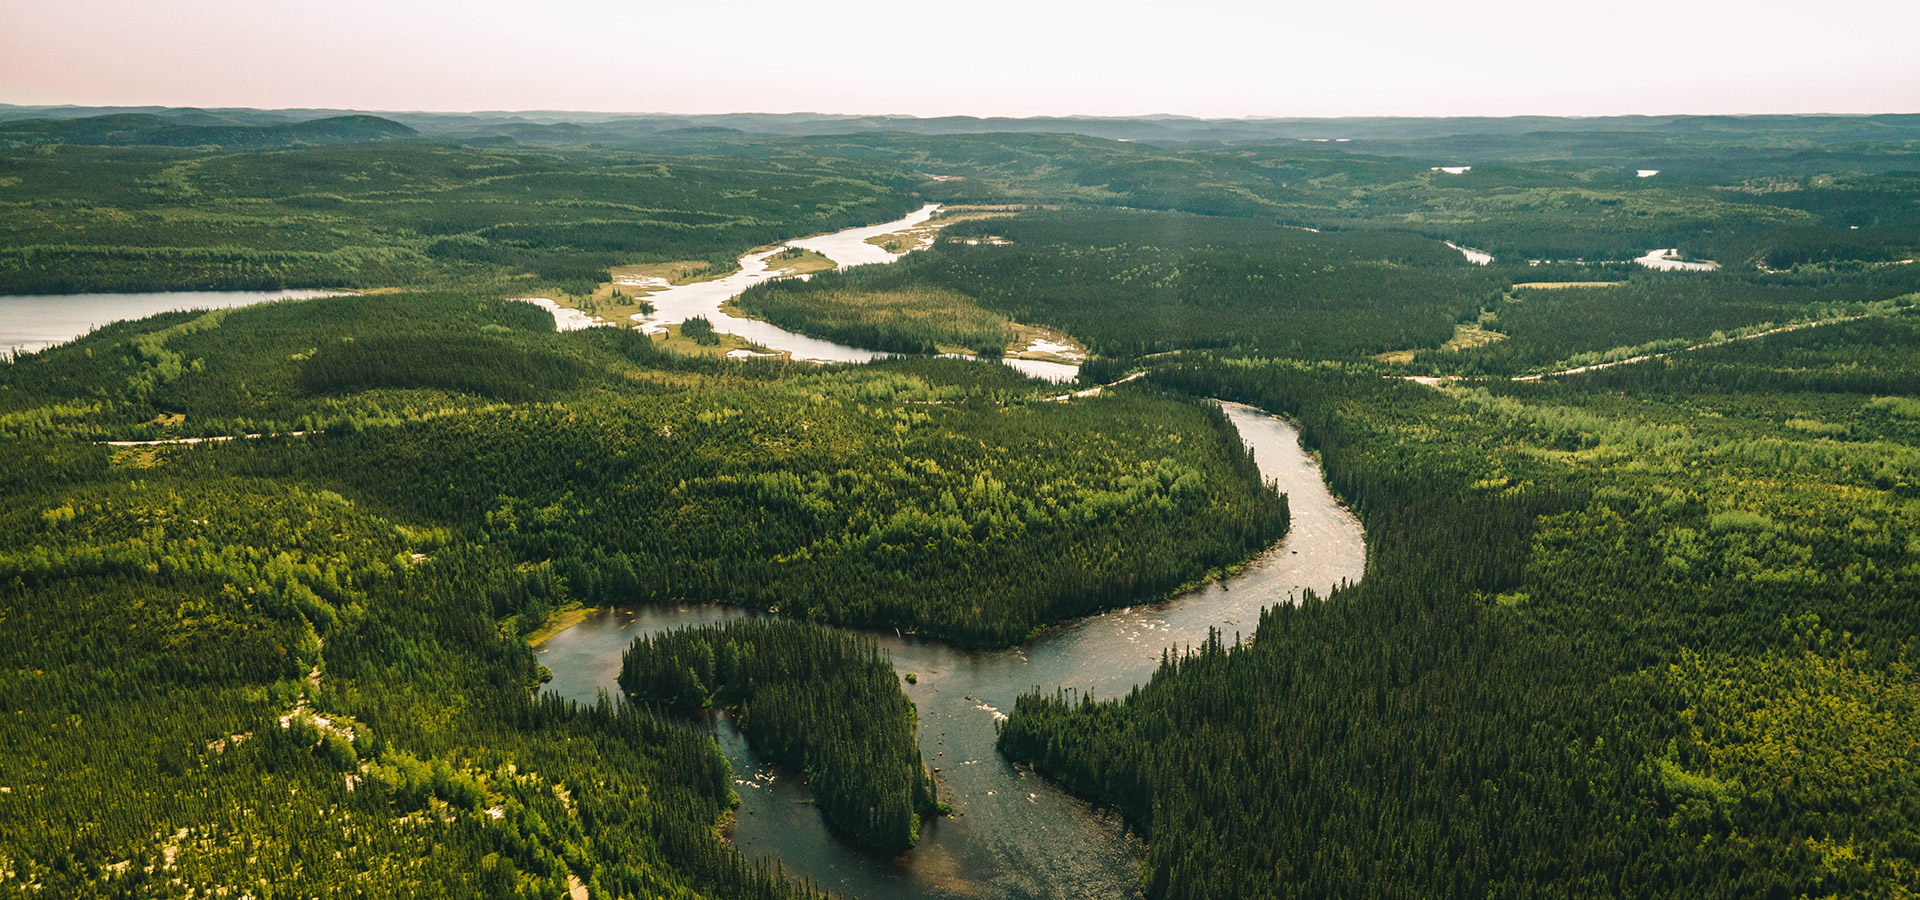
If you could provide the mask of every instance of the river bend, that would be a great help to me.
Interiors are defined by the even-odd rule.
[[[874,633],[898,671],[917,673],[918,683],[904,687],[918,708],[922,756],[939,771],[941,797],[953,805],[956,816],[928,821],[919,846],[894,860],[876,859],[829,832],[797,775],[760,759],[724,717],[713,728],[732,765],[741,801],[733,841],[750,858],[778,858],[786,871],[838,892],[866,898],[1135,898],[1141,842],[1116,813],[1075,798],[1043,777],[1008,762],[995,751],[995,723],[1023,691],[1059,686],[1115,698],[1152,677],[1164,649],[1199,645],[1211,628],[1251,636],[1262,608],[1295,600],[1304,587],[1320,591],[1362,577],[1366,550],[1359,521],[1330,494],[1316,460],[1300,447],[1293,425],[1248,406],[1223,404],[1230,420],[1254,453],[1261,472],[1289,497],[1291,528],[1284,539],[1260,554],[1238,573],[1165,602],[1137,606],[1063,623],[1023,646],[991,651],[964,650],[933,639]],[[543,690],[590,702],[602,690],[614,695],[621,653],[638,635],[758,613],[731,607],[689,604],[627,608],[600,613],[543,643],[538,658],[555,676]]]

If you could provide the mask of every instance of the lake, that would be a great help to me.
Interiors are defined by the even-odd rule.
[[[208,310],[246,306],[266,302],[337,295],[342,292],[321,290],[282,290],[274,291],[239,291],[14,295],[0,296],[0,357],[35,352],[82,337],[96,328],[115,322],[143,318],[165,312],[201,309]]]

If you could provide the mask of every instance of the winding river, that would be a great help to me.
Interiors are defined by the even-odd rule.
[[[668,287],[645,297],[655,311],[633,316],[641,329],[653,334],[698,315],[709,319],[717,331],[735,335],[775,351],[789,352],[793,359],[816,362],[866,362],[887,355],[798,334],[760,320],[732,316],[720,311],[723,305],[753,285],[779,277],[781,270],[773,266],[770,259],[788,245],[816,251],[841,266],[892,262],[903,256],[865,242],[870,237],[893,233],[927,222],[938,208],[938,204],[929,204],[896,221],[786,242],[782,246],[740,257],[738,271],[717,279]]]
[[[1214,627],[1229,635],[1251,635],[1265,606],[1292,601],[1304,587],[1322,591],[1363,573],[1366,552],[1360,525],[1329,493],[1316,461],[1300,447],[1292,425],[1253,408],[1229,403],[1224,408],[1266,476],[1288,495],[1293,522],[1286,538],[1259,554],[1240,573],[1165,602],[1135,606],[1061,624],[1025,646],[973,652],[928,639],[875,632],[899,672],[918,675],[905,689],[919,710],[920,747],[955,815],[927,821],[919,847],[894,859],[878,859],[828,830],[799,775],[759,758],[728,718],[714,719],[714,734],[732,764],[741,802],[731,840],[749,858],[778,859],[787,872],[842,894],[868,898],[1134,898],[1141,841],[1117,813],[1073,797],[1049,781],[1002,758],[994,749],[995,726],[1022,692],[1059,686],[1104,697],[1117,697],[1152,677],[1164,649],[1198,645]],[[602,691],[615,694],[620,655],[638,635],[761,613],[710,603],[623,608],[601,612],[547,640],[538,653],[554,677],[542,690],[590,702]],[[328,291],[0,297],[3,342],[11,351],[30,351],[78,337],[96,324],[173,309],[229,307]],[[669,288],[650,296],[656,312],[637,319],[648,331],[703,314],[718,328],[801,359],[823,362],[865,362],[884,355],[792,333],[765,322],[728,316],[719,307],[750,285],[773,277],[768,258],[777,250],[743,256],[740,271],[721,279]],[[930,204],[897,221],[789,242],[845,265],[891,262],[902,256],[866,242],[928,221],[938,207]],[[1009,358],[1003,362],[1039,379],[1072,380],[1077,365]],[[562,330],[589,322],[548,304]]]
[[[759,758],[725,718],[712,726],[732,764],[741,804],[732,838],[738,849],[752,858],[777,858],[788,873],[841,893],[868,898],[1108,898],[1137,896],[1137,866],[1144,845],[1116,813],[1078,799],[1029,770],[1011,764],[994,751],[995,723],[1023,691],[1061,686],[1114,698],[1151,678],[1165,647],[1184,648],[1204,641],[1210,628],[1251,636],[1262,608],[1290,601],[1308,586],[1320,592],[1364,573],[1365,547],[1360,524],[1329,492],[1316,461],[1300,447],[1294,426],[1251,407],[1223,403],[1230,420],[1254,452],[1260,470],[1288,495],[1293,524],[1287,536],[1235,575],[1162,603],[1138,606],[1064,623],[1022,647],[971,652],[934,640],[875,633],[898,671],[917,673],[918,683],[904,687],[918,707],[922,755],[938,772],[942,797],[954,806],[955,816],[928,821],[919,847],[895,859],[875,859],[829,832],[798,776]],[[731,607],[691,604],[618,609],[598,614],[542,644],[538,658],[555,676],[544,690],[587,702],[614,687],[621,653],[637,635],[758,613]]]
[[[717,331],[738,336],[773,351],[784,352],[797,360],[825,363],[866,362],[889,355],[795,333],[762,320],[732,316],[722,311],[723,306],[753,285],[781,276],[782,270],[772,265],[772,257],[788,246],[815,251],[841,267],[895,262],[905,255],[868,242],[870,238],[897,233],[929,222],[940,205],[928,204],[898,220],[785,242],[781,247],[741,256],[738,270],[722,278],[667,287],[645,297],[655,310],[632,317],[641,329],[653,334],[698,315],[709,319]],[[1078,366],[1050,361],[1007,358],[1000,361],[1031,377],[1057,382],[1070,381],[1077,376]],[[569,320],[581,321],[580,328],[594,323],[577,314],[555,309],[551,301],[544,301],[564,330]]]

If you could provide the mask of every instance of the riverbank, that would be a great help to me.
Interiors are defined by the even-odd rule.
[[[553,637],[579,624],[594,615],[604,613],[605,607],[577,606],[552,613],[541,627],[525,636],[526,643],[536,650]]]
[[[1238,404],[1224,404],[1225,412],[1252,451],[1262,476],[1288,495],[1291,524],[1285,538],[1240,563],[1225,577],[1160,602],[1144,602],[1062,622],[1017,647],[975,651],[921,636],[869,631],[898,672],[917,675],[904,689],[919,709],[918,745],[956,816],[928,822],[919,846],[895,860],[877,860],[831,833],[798,780],[760,756],[724,721],[714,723],[714,736],[730,759],[741,806],[735,813],[732,840],[749,857],[779,861],[784,870],[838,892],[873,898],[1054,897],[1063,883],[1094,897],[1135,897],[1142,842],[1115,810],[1080,798],[995,752],[996,724],[1020,694],[1038,685],[1060,685],[1104,697],[1120,697],[1152,676],[1165,650],[1200,645],[1215,628],[1229,636],[1252,633],[1265,607],[1295,601],[1307,588],[1323,593],[1339,583],[1358,581],[1365,571],[1366,545],[1360,523],[1332,494],[1315,459],[1299,443],[1299,431],[1284,420]],[[635,638],[664,630],[764,613],[699,604],[629,608],[598,613],[543,643],[538,659],[555,674],[542,691],[588,702],[612,686],[620,654]]]
[[[230,309],[269,302],[344,295],[361,292],[332,289],[290,289],[270,291],[184,291],[18,295],[0,296],[0,358],[42,351],[77,339],[114,322],[138,319],[169,312]]]

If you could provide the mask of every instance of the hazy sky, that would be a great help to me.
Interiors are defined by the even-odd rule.
[[[0,0],[0,102],[436,110],[550,109],[643,112],[797,111],[992,115],[1177,113],[1208,116],[1452,115],[1812,112],[1920,112],[1920,3],[1915,0],[1677,0],[1663,3],[1341,0],[1313,3],[1212,0],[975,0],[956,2],[549,0],[537,3],[490,0]]]

